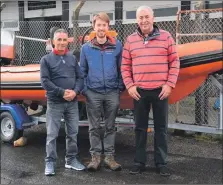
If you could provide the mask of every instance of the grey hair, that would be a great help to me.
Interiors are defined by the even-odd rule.
[[[56,39],[56,34],[59,33],[64,33],[68,35],[68,33],[65,29],[59,28],[61,29],[57,29],[54,33],[54,35],[53,39]]]
[[[136,18],[138,14],[141,10],[149,10],[152,14],[154,17],[154,12],[152,8],[148,6],[144,6],[146,5],[138,7],[136,13]]]

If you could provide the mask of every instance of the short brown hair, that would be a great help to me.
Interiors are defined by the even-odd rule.
[[[95,23],[97,19],[100,19],[108,23],[109,26],[110,20],[110,19],[107,13],[103,12],[101,12],[99,13],[95,15],[94,14],[93,21],[93,28],[95,25]]]

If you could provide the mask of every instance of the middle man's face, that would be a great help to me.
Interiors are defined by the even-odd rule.
[[[109,29],[109,27],[108,23],[100,19],[97,19],[95,23],[94,29],[96,33],[97,37],[102,38],[106,37],[106,33]]]

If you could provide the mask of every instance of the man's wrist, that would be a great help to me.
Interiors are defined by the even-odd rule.
[[[77,96],[80,92],[76,89],[72,90],[74,91]]]

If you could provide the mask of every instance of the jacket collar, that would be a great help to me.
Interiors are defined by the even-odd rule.
[[[54,47],[53,49],[53,53],[56,55],[59,55],[58,49],[57,51]],[[67,54],[69,50],[66,48],[63,54],[63,55]]]
[[[104,48],[112,46],[115,46],[116,45],[116,41],[115,38],[114,38],[111,36],[107,34],[106,33],[107,40],[103,46]],[[97,47],[101,48],[101,46],[97,41],[96,37],[95,37],[90,41],[93,47]]]
[[[155,37],[160,35],[160,32],[158,26],[157,27],[154,23],[153,28],[152,34],[151,32],[148,36],[148,39],[151,39]],[[140,28],[139,26],[136,31],[139,36],[145,38],[145,37]]]

